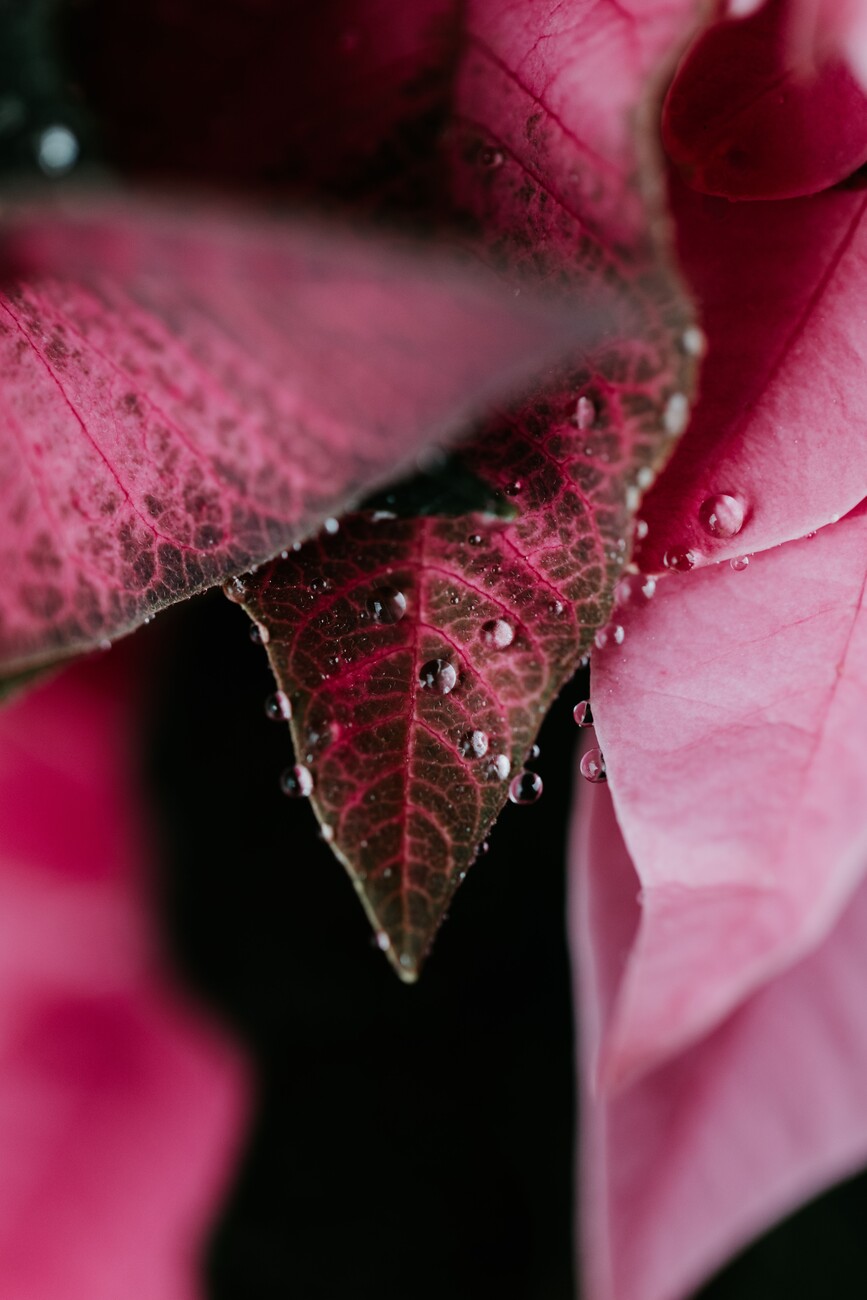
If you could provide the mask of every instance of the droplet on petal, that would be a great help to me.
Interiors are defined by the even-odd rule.
[[[641,590],[643,594],[647,599],[651,599],[654,595],[657,587],[657,579],[653,576],[648,576],[641,586]]]
[[[314,783],[312,774],[308,768],[299,764],[284,771],[280,778],[280,786],[283,793],[289,797],[296,798],[306,798],[312,794]]]
[[[510,784],[508,797],[512,803],[519,805],[528,805],[536,802],[542,794],[543,786],[542,778],[536,773],[525,770],[513,778]]]
[[[588,700],[584,700],[575,705],[573,712],[573,718],[576,724],[580,727],[592,727],[594,723],[590,702]]]
[[[704,499],[699,510],[700,523],[711,536],[729,538],[740,532],[743,526],[745,514],[744,506],[738,498],[729,494],[718,494]]]
[[[505,649],[514,641],[515,631],[512,625],[505,619],[499,618],[490,620],[484,623],[481,630],[482,639],[486,645],[496,649]]]
[[[264,707],[266,715],[272,721],[290,721],[292,717],[292,708],[290,700],[283,691],[278,691],[266,698]]]
[[[615,625],[612,630],[612,635],[614,642],[618,645],[622,645],[625,639],[625,629],[620,625]]]
[[[405,615],[407,608],[406,596],[396,588],[388,586],[384,586],[374,590],[367,602],[367,609],[374,621],[384,625],[397,623]]]
[[[748,567],[750,562],[750,558],[747,554],[743,556],[735,557],[730,560],[730,565],[732,569],[738,572],[745,571]]]
[[[422,687],[438,694],[444,695],[450,693],[454,688],[457,682],[457,672],[453,664],[444,659],[433,659],[424,664],[420,671],[419,678]]]
[[[594,748],[588,750],[582,755],[579,765],[579,769],[582,776],[591,783],[598,783],[607,781],[607,775],[604,757],[599,749]]]
[[[693,568],[696,562],[696,553],[690,549],[668,551],[664,554],[663,563],[666,568],[678,572],[688,572]]]

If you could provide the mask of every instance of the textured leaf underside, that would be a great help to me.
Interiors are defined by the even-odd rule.
[[[463,244],[497,266],[518,291],[527,278],[542,279],[576,305],[602,283],[616,287],[622,314],[604,342],[559,371],[533,401],[494,414],[460,452],[469,468],[515,511],[512,520],[472,514],[451,518],[393,519],[371,511],[343,518],[338,533],[324,534],[232,585],[229,592],[261,627],[278,683],[290,702],[296,757],[313,775],[312,801],[327,838],[351,874],[386,953],[403,979],[414,980],[442,916],[521,769],[548,706],[608,620],[614,585],[624,572],[637,497],[684,421],[694,362],[688,316],[647,235],[650,219],[635,187],[636,153],[625,117],[618,141],[583,139],[567,114],[577,84],[577,114],[587,96],[588,53],[594,33],[603,44],[602,77],[634,35],[604,6],[604,25],[595,30],[592,9],[581,6],[582,22],[548,41],[524,80],[511,7],[477,5],[457,86],[451,127],[444,136],[452,218],[460,223]],[[662,51],[648,38],[645,60],[631,65],[633,110]],[[519,40],[537,41],[543,5],[522,6]],[[406,603],[398,618],[380,618],[380,605],[397,591]],[[446,665],[441,683],[429,683],[434,664]],[[570,68],[558,82],[551,70]]]

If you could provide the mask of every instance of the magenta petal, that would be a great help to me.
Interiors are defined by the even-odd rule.
[[[0,1271],[5,1292],[19,1300],[190,1300],[199,1295],[199,1257],[240,1136],[246,1088],[239,1056],[202,1015],[187,1007],[159,972],[140,878],[145,836],[134,796],[127,734],[129,715],[115,679],[118,665],[102,663],[73,671],[8,707],[0,716],[0,1187]]]
[[[867,338],[861,301],[867,279],[867,195],[862,191],[836,191],[789,202],[735,204],[699,196],[675,184],[673,194],[681,262],[701,308],[708,344],[694,416],[669,463],[641,507],[649,529],[638,560],[647,571],[662,569],[665,553],[693,550],[696,565],[763,549],[806,534],[851,510],[867,493],[867,390],[863,360]],[[717,494],[736,494],[745,511],[743,528],[733,536],[715,536],[702,525],[702,504]]]
[[[663,114],[663,137],[668,154],[689,184],[699,191],[734,199],[783,199],[817,192],[846,179],[867,160],[867,96],[837,49],[820,48],[801,31],[803,20],[793,0],[769,0],[755,16],[713,24],[699,37],[682,62],[668,94]]]
[[[867,858],[867,733],[852,720],[863,712],[867,686],[867,613],[865,607],[867,512],[863,509],[814,537],[757,557],[743,573],[729,567],[664,578],[650,602],[640,597],[621,612],[626,641],[610,645],[594,659],[593,710],[621,827],[644,891],[641,919],[602,1049],[600,1075],[609,1087],[644,1072],[709,1029],[749,993],[819,942],[858,882]]]
[[[864,1016],[864,988],[867,981],[867,886],[861,884],[834,929],[811,955],[772,981],[705,1038],[613,1098],[593,1094],[593,1064],[609,1014],[612,995],[638,915],[637,879],[615,821],[610,795],[603,787],[583,788],[573,840],[572,939],[576,959],[583,1082],[580,1186],[582,1257],[587,1300],[680,1300],[751,1238],[829,1184],[857,1170],[867,1159],[867,1021]]]

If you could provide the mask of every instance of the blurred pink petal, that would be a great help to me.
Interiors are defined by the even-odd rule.
[[[737,204],[701,197],[676,184],[673,191],[679,253],[686,276],[699,303],[708,345],[694,417],[665,470],[641,506],[649,531],[638,561],[647,570],[661,570],[665,554],[692,550],[696,565],[770,547],[805,534],[845,514],[867,494],[867,385],[863,363],[867,334],[860,296],[867,274],[867,195],[862,191],[835,191],[791,202]],[[736,495],[744,505],[744,527],[732,536],[712,534],[702,523],[702,504],[718,494]]]
[[[600,1073],[609,1087],[644,1072],[707,1031],[746,996],[821,941],[861,877],[867,857],[867,732],[852,721],[863,715],[867,688],[867,608],[865,604],[867,509],[863,508],[810,538],[756,557],[745,572],[721,568],[664,578],[651,601],[638,596],[620,612],[626,639],[594,656],[593,710],[621,827],[644,891],[642,916],[602,1047]]]
[[[580,1189],[582,1258],[587,1300],[680,1300],[752,1237],[829,1184],[857,1170],[867,1159],[867,1019],[864,1015],[864,989],[867,982],[867,886],[861,884],[839,922],[813,954],[772,981],[707,1036],[615,1097],[593,1095],[593,1064],[639,918],[638,881],[615,821],[609,791],[582,782],[572,844],[571,935],[576,958],[583,1083]]]
[[[667,96],[663,113],[663,137],[668,154],[688,183],[703,193],[738,199],[784,199],[818,192],[847,178],[867,160],[867,95],[841,54],[835,48],[821,48],[802,31],[799,0],[770,0],[755,15],[713,23],[697,39],[681,63]]]
[[[130,713],[116,651],[112,658],[78,668],[15,702],[0,714],[0,1269],[4,1293],[22,1300],[189,1300],[199,1295],[199,1255],[230,1170],[244,1120],[246,1084],[239,1056],[201,1014],[188,1007],[159,971],[159,954],[149,930],[144,878],[147,830],[133,794],[134,770],[129,743]]]

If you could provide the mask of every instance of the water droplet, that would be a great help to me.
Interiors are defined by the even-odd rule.
[[[565,612],[565,605],[559,600],[553,600],[548,603],[548,611],[556,617],[561,617]]]
[[[332,585],[327,577],[314,577],[309,584],[309,591],[316,593],[320,593],[328,591]]]
[[[501,780],[505,780],[509,776],[511,769],[511,764],[509,759],[505,754],[500,754],[495,757],[492,763],[492,773]]]
[[[68,172],[76,163],[79,153],[79,144],[77,138],[69,128],[60,124],[55,124],[48,127],[41,133],[37,148],[37,162],[46,175],[59,176]]]
[[[573,713],[573,719],[578,726],[584,728],[593,726],[594,722],[590,702],[585,699],[574,706]]]
[[[596,783],[604,782],[608,779],[604,758],[600,750],[594,748],[588,750],[582,755],[579,765],[580,774],[589,782]]]
[[[531,748],[529,755],[529,760],[533,761],[537,760],[540,756],[541,752],[539,744],[534,744]]]
[[[453,664],[444,659],[433,659],[424,664],[420,671],[419,677],[422,687],[439,694],[446,695],[453,690],[457,682],[457,672]]]
[[[290,700],[283,691],[277,691],[265,700],[264,708],[267,717],[274,721],[289,721],[292,717],[292,708]]]
[[[521,480],[515,480],[504,487],[504,493],[508,496],[514,497],[519,494],[523,486]]]
[[[295,541],[292,545],[293,552],[300,552],[302,548],[302,543],[299,541]]]
[[[227,598],[236,603],[242,602],[246,594],[246,585],[244,579],[239,576],[232,576],[224,585],[223,590]]]
[[[266,646],[270,640],[270,634],[268,628],[259,623],[253,623],[249,630],[249,635],[254,644]]]
[[[696,357],[703,355],[706,345],[706,340],[703,332],[698,326],[690,326],[683,333],[681,337],[682,348],[686,354]]]
[[[482,640],[490,647],[500,650],[507,648],[514,641],[515,631],[513,627],[507,620],[499,618],[490,620],[483,624],[481,631]]]
[[[702,503],[699,510],[700,521],[705,530],[714,537],[729,538],[739,533],[743,527],[745,512],[743,504],[737,497],[727,494],[718,494],[707,498]]]
[[[510,784],[508,797],[512,803],[519,805],[528,805],[536,802],[542,794],[543,786],[542,778],[538,774],[525,769],[512,779]]]
[[[641,591],[647,599],[651,599],[655,595],[657,584],[657,579],[653,576],[648,576],[641,587]]]
[[[490,847],[489,842],[485,839],[479,846],[478,852],[480,856],[488,853]]]
[[[594,643],[598,650],[604,649],[608,642],[608,633],[607,629],[601,628],[594,633]]]
[[[377,523],[396,519],[397,515],[393,511],[383,510],[373,511],[372,517],[371,515],[372,522]]]
[[[475,546],[480,546],[483,540],[481,534],[475,533],[469,536],[467,540],[470,545]]]
[[[380,950],[384,952],[388,950],[391,946],[391,942],[389,936],[383,931],[378,931],[376,934],[376,943]]]
[[[586,396],[582,395],[578,400],[571,421],[579,430],[584,431],[592,427],[596,419],[596,409],[594,403]]]
[[[494,170],[502,166],[504,159],[504,153],[499,149],[491,147],[484,147],[479,154],[479,161],[483,167],[490,170]]]
[[[671,436],[675,436],[683,432],[689,420],[689,405],[687,396],[682,393],[674,393],[669,398],[663,411],[663,425],[666,432]]]
[[[732,569],[738,572],[745,571],[748,567],[750,562],[750,558],[747,554],[743,556],[735,557],[730,560],[730,565]]]
[[[398,623],[405,614],[407,609],[407,601],[405,595],[395,587],[384,586],[374,590],[367,602],[367,609],[375,622],[385,625]]]
[[[298,798],[308,798],[312,793],[314,785],[313,776],[308,768],[300,764],[285,770],[280,776],[280,787],[283,793],[289,797]]]
[[[101,651],[106,652],[112,649],[112,643],[110,639],[106,638],[99,641],[98,645],[98,649]]]
[[[489,739],[487,734],[482,730],[476,730],[466,735],[461,746],[461,752],[465,755],[471,755],[479,758],[483,757],[487,754],[489,746]]]
[[[337,518],[333,517],[329,517],[324,520],[323,527],[326,533],[333,536],[339,532],[340,524]]]
[[[399,961],[400,966],[405,969],[411,968],[413,964],[411,954],[405,952],[400,954]]]
[[[323,841],[330,844],[333,841],[335,832],[332,826],[326,823],[321,826],[320,832],[320,836]]]
[[[618,645],[623,645],[625,638],[625,630],[623,626],[619,625],[615,625],[612,629],[611,634],[615,643]]]
[[[688,572],[693,568],[696,562],[696,553],[690,549],[666,551],[663,557],[663,563],[666,568],[678,572]]]
[[[635,523],[635,534],[636,540],[641,541],[647,537],[649,530],[649,526],[646,520],[642,519],[637,519]]]

